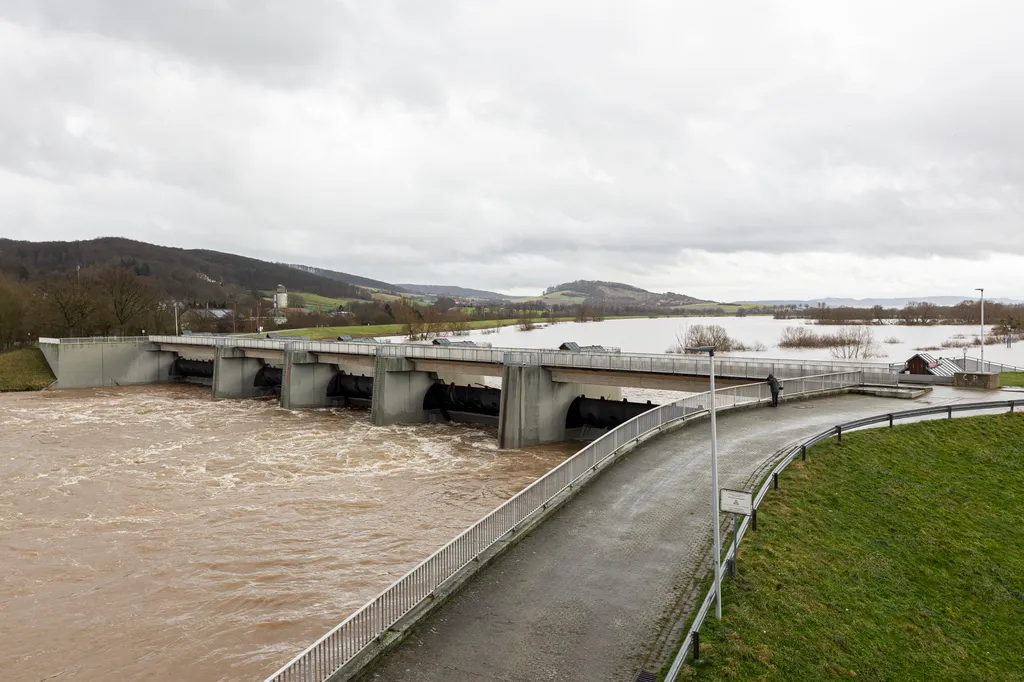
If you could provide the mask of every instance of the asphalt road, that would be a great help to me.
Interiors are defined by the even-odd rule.
[[[706,420],[649,441],[605,472],[567,505],[478,576],[367,675],[364,680],[404,682],[477,681],[526,682],[579,680],[589,682],[628,682],[640,666],[655,672],[669,659],[680,632],[675,623],[685,616],[701,596],[695,586],[710,568],[711,524],[709,424]],[[992,394],[941,387],[917,401],[846,395],[724,414],[719,417],[720,487],[751,489],[786,446],[836,424],[864,416],[928,405],[1016,398],[1018,394]]]

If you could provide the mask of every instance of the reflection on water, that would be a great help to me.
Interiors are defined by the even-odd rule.
[[[563,444],[522,451],[497,451],[495,431],[458,425],[372,427],[366,411],[330,410],[285,411],[268,401],[210,401],[207,389],[182,385],[0,395],[0,557],[0,654],[5,680],[260,680],[471,523],[577,449],[578,445]]]

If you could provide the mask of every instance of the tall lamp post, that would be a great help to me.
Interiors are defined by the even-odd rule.
[[[981,342],[980,359],[981,364],[980,371],[985,372],[984,359],[985,333],[984,320],[984,288],[976,288],[980,293],[980,344]]]
[[[721,566],[720,562],[721,550],[719,519],[719,503],[717,451],[716,405],[715,380],[715,367],[714,346],[686,347],[687,352],[708,353],[710,361],[710,405],[711,439],[712,511],[714,542],[714,575],[715,597],[715,611],[716,619],[721,619]]]

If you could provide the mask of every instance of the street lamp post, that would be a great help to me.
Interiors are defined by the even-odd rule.
[[[980,360],[981,364],[980,371],[985,372],[984,359],[985,333],[984,320],[984,288],[976,288],[980,293],[980,341],[981,345],[980,356]]]
[[[687,347],[685,351],[708,353],[710,361],[710,397],[711,445],[712,505],[714,561],[715,611],[716,619],[721,619],[721,549],[719,515],[719,496],[717,454],[716,402],[715,383],[715,367],[714,346]]]
[[[172,301],[174,309],[175,334],[175,336],[179,336],[178,314],[177,301]]]

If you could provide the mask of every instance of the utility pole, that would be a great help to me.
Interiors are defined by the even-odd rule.
[[[985,336],[984,317],[984,288],[976,288],[980,293],[980,340],[981,344],[980,357],[980,371],[985,372],[984,357]]]
[[[718,469],[717,456],[717,434],[716,421],[717,403],[715,389],[715,346],[687,347],[686,351],[708,353],[710,362],[710,391],[709,398],[710,402],[711,442],[712,504],[714,559],[715,613],[716,619],[721,620],[721,566],[720,562],[721,552],[719,509]]]

